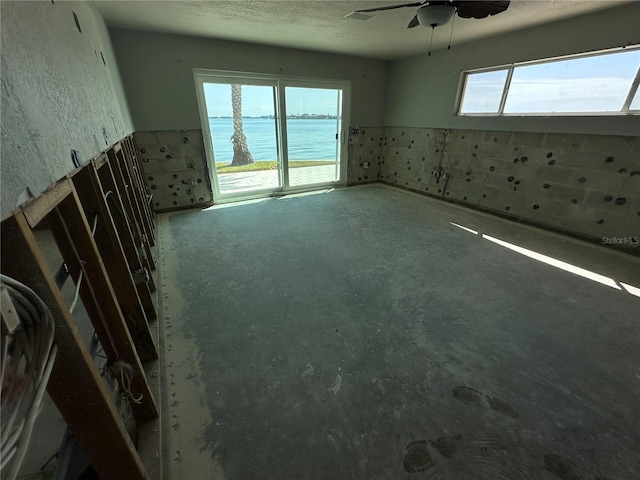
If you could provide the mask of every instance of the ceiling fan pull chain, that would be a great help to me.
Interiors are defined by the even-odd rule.
[[[451,42],[452,38],[453,29],[455,21],[455,14],[452,20],[450,33],[449,44],[447,49],[450,50],[451,46]]]
[[[431,51],[432,45],[433,36],[435,28],[435,26],[432,26],[432,30],[430,40],[428,55],[429,56],[431,55]]]

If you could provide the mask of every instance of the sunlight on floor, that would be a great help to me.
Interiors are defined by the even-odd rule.
[[[336,189],[334,188],[328,188],[330,189],[325,189],[309,191],[305,192],[297,193],[285,194],[277,197],[280,200],[290,199],[293,198],[307,196],[330,193]]]
[[[629,293],[635,296],[640,297],[640,288],[621,282],[619,282],[622,287]]]
[[[451,222],[449,222],[450,224],[455,226],[459,228],[469,232],[477,235],[479,233],[476,231],[471,229],[455,223]]]
[[[277,193],[267,197],[263,197],[244,200],[240,200],[233,202],[218,204],[206,208],[201,211],[213,211],[222,209],[242,206],[259,203],[271,200],[282,200],[306,196],[330,193],[336,190],[332,187],[330,188],[325,188],[317,190],[295,193]]]
[[[498,239],[482,233],[482,237],[492,242],[533,259],[585,278],[592,280],[615,289],[622,290],[613,279],[559,260],[507,242]]]
[[[621,282],[617,282],[611,278],[571,264],[540,253],[499,239],[485,234],[480,234],[482,238],[533,259],[568,272],[599,283],[618,290],[624,290],[632,295],[640,297],[640,288]],[[478,235],[479,232],[455,223],[449,222],[452,225],[469,232]]]
[[[271,200],[274,198],[272,197],[264,197],[262,198],[254,199],[222,204],[217,204],[206,208],[201,211],[210,211],[242,206],[259,203]]]

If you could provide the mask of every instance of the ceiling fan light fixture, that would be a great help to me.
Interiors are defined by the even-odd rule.
[[[448,23],[453,17],[455,13],[455,7],[450,4],[429,4],[420,8],[417,12],[417,19],[420,25],[434,28]]]

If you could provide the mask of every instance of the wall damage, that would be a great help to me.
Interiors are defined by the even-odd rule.
[[[640,136],[628,136],[434,129],[424,128],[385,127],[382,134],[372,128],[362,128],[351,136],[352,162],[356,163],[362,158],[379,164],[378,180],[539,225],[594,239],[619,238],[618,245],[630,249],[639,247],[637,238],[640,233]],[[350,183],[360,183],[363,177],[350,174]]]

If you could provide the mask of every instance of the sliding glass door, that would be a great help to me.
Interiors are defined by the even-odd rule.
[[[348,83],[313,81],[278,77],[242,75],[202,70],[194,70],[206,154],[210,168],[215,203],[345,184],[346,147],[343,149],[344,129],[348,127],[344,113],[348,91]]]
[[[258,193],[270,193],[279,190],[282,186],[282,178],[278,151],[277,122],[276,85],[248,83],[233,79],[233,83],[208,81],[202,84],[206,123],[203,127],[204,136],[209,155],[208,161],[213,174],[214,195],[219,198],[241,196]]]
[[[317,88],[285,86],[285,100],[287,111],[286,119],[288,174],[288,185],[294,187],[335,182],[340,181],[340,156],[342,112],[342,90],[333,88]]]

